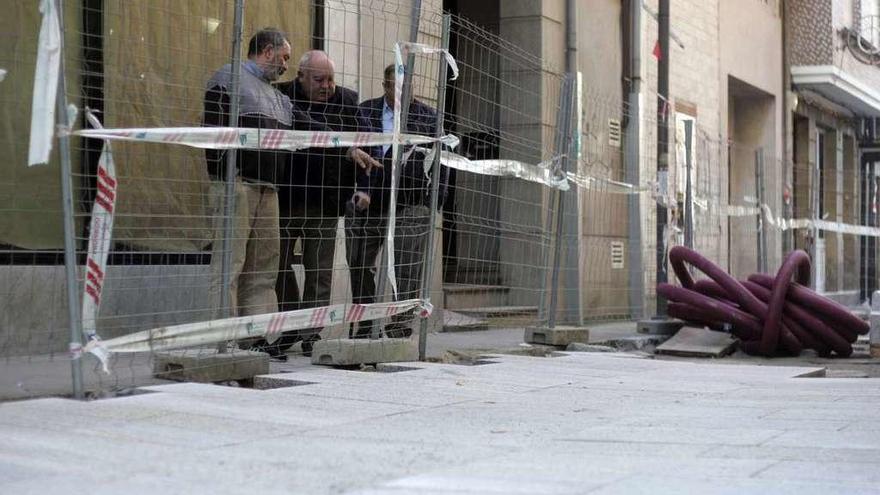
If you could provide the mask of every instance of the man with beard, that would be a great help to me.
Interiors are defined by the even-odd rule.
[[[289,153],[270,150],[239,150],[236,155],[235,210],[233,214],[234,230],[229,248],[232,254],[229,294],[229,300],[233,315],[244,316],[278,311],[275,288],[279,254],[279,220],[276,184],[282,181],[289,159]],[[205,126],[236,126],[263,129],[291,129],[295,119],[308,118],[294,110],[289,98],[271,85],[286,71],[292,48],[282,32],[274,28],[265,28],[256,33],[249,41],[247,59],[241,64],[239,90],[239,122],[229,122],[230,93],[232,89],[232,66],[228,64],[218,70],[208,81],[205,94],[203,122]],[[220,298],[223,254],[223,202],[227,161],[226,150],[206,150],[208,172],[211,179],[211,205],[215,222],[211,265],[212,277],[210,291],[211,299],[216,305]]]

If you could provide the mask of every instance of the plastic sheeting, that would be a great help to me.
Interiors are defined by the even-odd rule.
[[[56,9],[54,0],[41,0],[40,7],[42,18],[38,44],[38,53],[34,79],[29,146],[28,165],[48,164],[50,157],[54,134],[56,101],[61,63],[61,35],[59,13]]]
[[[48,166],[28,167],[28,155],[32,100],[38,40],[42,17],[39,11],[40,2],[28,0],[17,0],[4,3],[3,14],[0,18],[0,42],[4,47],[0,54],[0,66],[7,72],[0,86],[0,147],[3,151],[3,158],[0,162],[0,197],[4,199],[0,205],[0,243],[30,249],[54,249],[62,247],[63,241],[59,163],[57,149],[51,153]],[[65,64],[70,68],[77,69],[80,50],[80,35],[81,9],[79,1],[64,1],[64,24],[70,30],[65,32]],[[80,94],[78,71],[68,71],[66,82],[69,99],[76,104],[71,96]],[[79,172],[79,154],[72,153],[73,173]],[[78,146],[79,140],[74,138],[71,146]]]
[[[214,71],[231,60],[230,51],[233,29],[233,2],[157,2],[149,0],[109,0],[104,2],[104,123],[105,127],[144,127],[199,126],[202,119],[205,83]],[[120,143],[113,149],[120,181],[115,240],[133,247],[159,251],[189,252],[201,250],[212,238],[210,220],[207,215],[209,183],[203,151],[181,147],[149,148],[136,144]],[[296,61],[308,47],[311,25],[311,3],[307,0],[262,0],[258,2],[246,2],[242,40],[242,58],[246,56],[247,43],[254,32],[268,25],[287,32],[292,46],[291,67],[284,79],[294,78]]]

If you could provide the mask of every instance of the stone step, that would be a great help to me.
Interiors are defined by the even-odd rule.
[[[443,310],[443,325],[442,332],[476,331],[489,329],[488,319],[471,316],[447,309]]]
[[[462,308],[454,310],[460,313],[477,318],[500,319],[505,319],[509,318],[518,319],[534,319],[538,311],[538,306],[488,306],[486,307]]]
[[[501,277],[497,270],[492,268],[487,269],[485,266],[469,266],[457,265],[455,266],[447,266],[444,272],[444,281],[448,283],[461,284],[480,284],[497,285],[501,283]]]
[[[455,310],[463,308],[486,307],[492,307],[503,306],[507,304],[510,288],[506,286],[477,284],[443,284],[444,302],[444,308]]]

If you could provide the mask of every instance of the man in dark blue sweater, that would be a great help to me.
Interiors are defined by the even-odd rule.
[[[421,276],[430,219],[430,179],[425,167],[425,154],[416,149],[402,165],[396,205],[390,205],[392,146],[386,145],[369,148],[370,155],[382,162],[384,167],[371,173],[369,208],[347,219],[346,226],[347,248],[353,299],[355,303],[375,303],[376,289],[374,276],[377,256],[384,242],[389,208],[396,207],[395,242],[395,266],[399,300],[420,298]],[[383,82],[384,96],[362,102],[357,113],[362,131],[391,133],[393,129],[394,85],[394,64],[385,68]],[[437,118],[434,109],[413,98],[408,107],[407,123],[402,132],[432,136],[436,133]],[[385,330],[388,337],[408,337],[412,332],[411,324],[414,316],[410,313],[397,317]],[[351,333],[354,338],[366,338],[372,334],[372,322],[363,322]],[[445,193],[445,170],[441,170],[441,199]]]

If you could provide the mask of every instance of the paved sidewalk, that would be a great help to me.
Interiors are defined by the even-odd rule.
[[[208,493],[508,494],[513,493],[878,493],[880,477],[880,381],[871,379],[793,378],[814,368],[719,365],[635,358],[624,354],[572,354],[552,358],[497,356],[483,366],[407,363],[413,370],[391,373],[348,371],[312,366],[297,358],[278,377],[312,384],[263,391],[210,385],[184,384],[152,386],[153,393],[89,402],[52,399],[0,403],[0,494],[63,493],[103,494]]]
[[[16,357],[0,357],[0,401],[28,399],[52,396],[69,396],[71,392],[71,364],[68,354],[59,353],[54,355],[47,355]],[[114,355],[111,359],[111,374],[105,374],[92,356],[86,354],[83,368],[85,389],[91,393],[96,391],[99,395],[112,394],[120,390],[126,391],[130,388],[166,382],[152,377],[152,359],[148,353]],[[468,332],[432,333],[428,335],[427,356],[434,359],[441,358],[447,350],[501,352],[519,349],[522,343],[524,330],[520,328],[497,328]],[[635,334],[635,324],[631,322],[615,322],[596,325],[591,337],[596,342],[617,336]],[[273,370],[283,370],[284,366],[274,362],[270,364]],[[299,346],[295,345],[291,353],[298,353]]]

